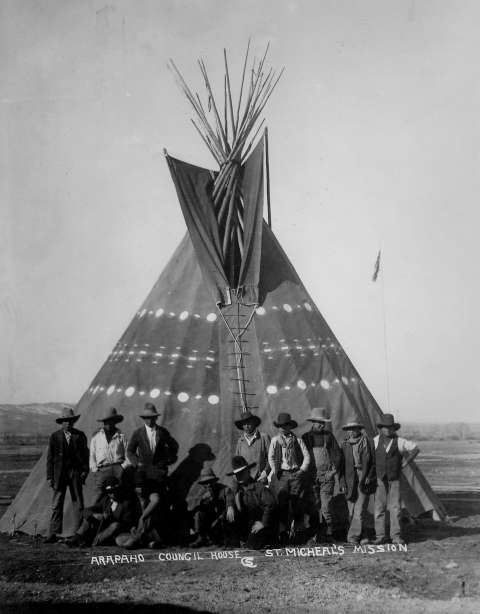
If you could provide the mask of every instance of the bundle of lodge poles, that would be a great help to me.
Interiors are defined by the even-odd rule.
[[[223,108],[220,113],[214,96],[211,84],[204,61],[199,58],[198,63],[205,85],[207,101],[204,106],[198,93],[191,90],[171,58],[168,65],[181,89],[190,103],[196,115],[195,119],[191,120],[197,131],[220,167],[219,172],[214,175],[212,195],[220,236],[224,269],[233,288],[237,286],[239,267],[243,255],[244,243],[244,203],[241,188],[241,166],[245,161],[263,125],[264,119],[259,123],[260,116],[269,98],[283,73],[283,68],[278,75],[272,68],[267,70],[265,63],[269,48],[269,44],[259,62],[255,56],[249,68],[250,40],[245,55],[237,104],[234,105],[226,50],[224,48],[224,59],[225,69],[223,89],[224,93]]]

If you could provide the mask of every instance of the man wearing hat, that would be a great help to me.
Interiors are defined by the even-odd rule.
[[[90,443],[90,471],[95,475],[95,486],[94,505],[100,501],[104,495],[103,485],[106,479],[110,477],[115,477],[122,481],[124,470],[130,465],[126,458],[127,442],[125,435],[118,429],[116,425],[123,421],[123,416],[117,413],[116,408],[110,407],[96,420],[104,424],[93,436]]]
[[[128,533],[136,525],[140,513],[139,504],[134,494],[130,494],[123,489],[118,478],[114,477],[107,477],[103,483],[104,498],[101,504],[95,505],[85,510],[82,523],[73,537],[67,540],[67,546],[83,546],[87,545],[98,546],[114,543],[115,538],[122,533]]]
[[[231,490],[227,493],[227,509],[226,518],[231,527],[230,534],[244,542],[247,548],[259,549],[275,539],[275,498],[269,489],[261,482],[253,480],[251,476],[252,463],[248,463],[244,457],[234,456],[232,460],[232,472],[226,474],[234,477],[236,484],[235,492]]]
[[[332,432],[326,428],[326,424],[331,422],[324,408],[313,408],[310,416],[307,420],[313,424],[311,430],[303,434],[302,438],[310,454],[311,461],[309,467],[308,473],[312,487],[311,497],[314,509],[318,511],[318,521],[322,526],[322,516],[326,524],[326,541],[332,541],[333,531],[332,501],[335,484],[335,475],[340,472],[343,454]]]
[[[249,411],[245,411],[239,419],[235,421],[235,426],[243,432],[238,439],[235,451],[235,455],[244,457],[249,464],[255,463],[251,471],[253,480],[262,480],[265,484],[270,473],[270,466],[268,460],[268,455],[271,439],[269,435],[258,430],[261,420],[260,418]]]
[[[212,468],[206,467],[201,470],[200,476],[196,483],[192,485],[186,499],[188,509],[193,519],[193,527],[196,534],[196,539],[189,545],[192,547],[200,547],[212,543],[223,544],[224,538],[223,523],[224,525],[226,506],[226,487],[220,483]]]
[[[157,419],[160,415],[152,403],[146,403],[143,412],[139,415],[144,421],[144,425],[134,431],[127,447],[127,457],[129,461],[136,469],[135,484],[142,508],[142,514],[139,521],[138,530],[139,534],[151,535],[160,521],[160,512],[168,507],[166,482],[168,473],[168,466],[177,461],[178,443],[170,434],[167,429],[157,424]]]
[[[376,485],[375,462],[375,456],[372,443],[363,431],[363,425],[355,421],[345,423],[342,428],[346,432],[346,437],[342,444],[343,461],[340,473],[340,490],[344,493],[347,500],[350,519],[347,542],[356,545],[360,543],[369,543],[365,533],[366,514],[370,495],[374,492]]]
[[[280,413],[273,425],[279,429],[279,433],[272,438],[269,450],[269,463],[272,468],[272,480],[271,484],[276,496],[279,508],[279,519],[280,541],[287,541],[290,523],[289,510],[291,506],[294,524],[294,531],[301,532],[304,528],[303,522],[306,473],[310,463],[310,455],[304,441],[292,432],[299,424],[292,419],[289,413]]]
[[[83,493],[83,485],[87,477],[89,468],[88,461],[89,456],[87,439],[84,433],[74,428],[73,425],[80,416],[75,414],[73,408],[65,406],[60,417],[55,420],[62,427],[50,436],[47,455],[46,478],[53,491],[52,504],[52,511],[49,534],[45,542],[54,543],[57,539],[57,535],[62,533],[63,525],[63,509],[67,487],[69,488],[75,520],[75,529],[79,526],[84,508]]]
[[[375,526],[376,538],[375,543],[380,544],[385,542],[387,538],[386,527],[386,513],[388,508],[390,523],[390,535],[393,543],[405,543],[401,535],[400,521],[401,513],[400,488],[400,480],[401,470],[417,456],[419,451],[415,443],[398,436],[397,432],[400,428],[400,424],[395,422],[393,414],[384,414],[377,424],[380,433],[374,437],[377,480],[377,489],[375,495]]]

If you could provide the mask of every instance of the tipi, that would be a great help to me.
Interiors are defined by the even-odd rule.
[[[128,435],[142,422],[138,415],[146,400],[154,403],[162,412],[161,420],[180,444],[179,459],[184,459],[196,444],[208,444],[216,456],[213,468],[222,476],[230,467],[232,452],[238,433],[233,423],[236,414],[251,407],[263,420],[263,429],[272,431],[272,421],[280,411],[292,411],[302,428],[312,406],[325,406],[331,413],[333,430],[339,440],[342,436],[341,425],[353,417],[361,421],[372,436],[381,410],[314,303],[263,217],[264,137],[253,148],[248,137],[257,118],[276,81],[272,73],[263,77],[264,56],[251,76],[243,115],[232,108],[227,65],[225,87],[225,116],[223,124],[215,110],[217,125],[213,131],[200,131],[204,139],[214,150],[221,169],[218,174],[166,156],[189,229],[161,276],[76,407],[81,416],[77,426],[90,437],[98,426],[97,418],[112,404],[126,417],[121,429]],[[19,530],[28,533],[47,533],[51,493],[46,483],[44,453],[0,522],[0,531]],[[436,518],[444,516],[443,507],[414,463],[404,471],[403,499],[413,516],[431,510]],[[235,155],[235,138],[242,136],[242,116],[245,131],[243,143]],[[206,73],[201,63],[211,107],[215,104]],[[67,508],[64,526],[65,533],[72,531]],[[219,134],[231,129],[230,140]],[[249,157],[241,153],[254,149]]]

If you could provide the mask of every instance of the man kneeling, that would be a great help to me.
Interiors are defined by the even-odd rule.
[[[232,460],[232,472],[226,475],[234,476],[238,486],[235,492],[230,491],[227,497],[227,507],[226,518],[231,527],[233,533],[240,541],[245,543],[245,547],[253,549],[260,549],[274,540],[274,525],[275,503],[274,497],[268,488],[260,482],[255,482],[251,476],[250,470],[256,463],[249,463],[241,456],[235,456]]]
[[[84,546],[88,545],[97,546],[115,543],[115,538],[122,533],[128,532],[137,524],[140,513],[138,502],[133,493],[129,495],[121,486],[119,481],[115,476],[105,479],[103,490],[107,496],[101,504],[85,510],[82,523],[74,536],[67,541],[68,546]]]

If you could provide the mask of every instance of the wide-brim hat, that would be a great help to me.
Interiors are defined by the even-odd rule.
[[[121,486],[120,481],[115,477],[113,476],[106,479],[103,484],[103,490],[108,493],[117,490],[121,488]]]
[[[242,430],[244,424],[248,422],[253,422],[255,427],[257,427],[261,423],[261,419],[257,416],[253,414],[249,411],[247,411],[243,413],[239,419],[235,420],[234,424],[238,429]]]
[[[342,426],[342,430],[348,430],[359,429],[363,429],[364,427],[364,425],[355,421],[351,421],[346,423]]]
[[[202,469],[199,477],[198,482],[200,484],[204,484],[212,482],[218,481],[219,478],[216,476],[212,468],[208,467]]]
[[[322,423],[327,422],[331,422],[331,418],[327,416],[325,408],[321,407],[314,407],[316,408],[312,408],[310,417],[306,419],[308,420],[306,421],[314,422],[318,422]]]
[[[64,406],[62,409],[62,415],[58,417],[55,421],[60,424],[65,421],[74,422],[75,422],[79,419],[80,415],[76,414],[75,413],[73,408],[72,407]]]
[[[296,428],[299,424],[294,420],[292,419],[290,414],[288,413],[280,413],[277,418],[277,419],[278,420],[273,422],[274,426],[278,428],[283,427],[289,427],[292,429]]]
[[[257,465],[255,462],[249,464],[244,457],[240,456],[234,456],[232,460],[232,472],[227,473],[226,475],[229,476],[235,475],[241,472],[246,469],[250,469]]]
[[[118,423],[123,421],[123,416],[119,414],[118,413],[115,407],[110,407],[105,413],[105,414],[96,420],[99,422],[111,422]]]
[[[395,422],[394,417],[392,414],[384,414],[379,422],[377,422],[377,427],[381,428],[382,427],[387,427],[387,428],[391,427],[395,429],[396,430],[400,429],[401,425],[399,423]]]
[[[150,403],[146,403],[144,407],[144,408],[143,412],[138,415],[142,418],[159,417],[161,414],[158,413],[156,408],[154,404]]]

